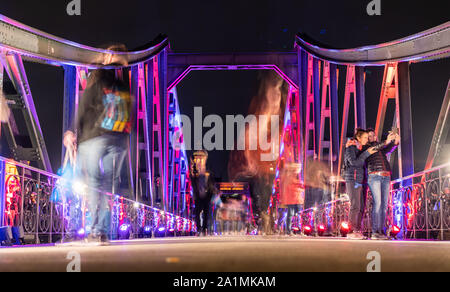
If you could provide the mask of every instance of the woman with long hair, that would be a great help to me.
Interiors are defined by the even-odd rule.
[[[275,165],[279,152],[280,136],[283,125],[285,106],[289,89],[289,85],[274,71],[262,71],[259,77],[259,89],[257,94],[252,100],[250,104],[248,114],[255,116],[258,122],[257,129],[252,130],[249,125],[240,133],[238,133],[238,141],[244,142],[245,150],[236,150],[231,152],[228,168],[229,178],[233,181],[246,181],[250,183],[253,213],[261,218],[261,225],[262,233],[271,233],[270,226],[270,220],[268,212],[275,173]],[[270,146],[269,149],[264,149],[263,145],[258,144],[256,149],[251,149],[250,142],[253,141],[261,142],[264,138]],[[278,128],[272,124],[273,117],[278,117]],[[270,157],[270,159],[263,159],[263,157]],[[262,115],[266,119],[261,119]]]
[[[365,160],[377,150],[372,147],[363,152],[361,148],[368,144],[368,133],[362,129],[357,129],[353,139],[350,139],[347,143],[345,151],[344,164],[344,177],[346,184],[346,189],[350,199],[351,203],[349,219],[350,221],[351,232],[348,236],[349,239],[363,239],[364,237],[361,230],[363,217],[365,206],[365,194],[363,191],[363,184],[365,180]]]

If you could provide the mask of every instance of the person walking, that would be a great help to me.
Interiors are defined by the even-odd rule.
[[[300,182],[299,177],[301,169],[301,164],[297,163],[288,163],[284,168],[282,172],[281,178],[280,193],[280,206],[287,208],[286,227],[286,235],[294,235],[292,228],[292,221],[293,217],[301,211],[304,204],[304,186]]]
[[[211,200],[216,192],[214,184],[214,180],[210,172],[206,170],[206,165],[208,157],[208,153],[205,151],[196,151],[191,160],[191,180],[193,191],[194,202],[195,206],[194,211],[198,234],[200,236],[206,236],[208,233],[208,229],[210,217],[210,211]]]
[[[129,145],[129,136],[131,131],[134,103],[127,82],[120,78],[114,69],[98,69],[91,72],[88,78],[86,89],[80,101],[76,121],[76,131],[67,131],[64,136],[64,143],[66,147],[71,144],[78,144],[76,176],[87,186],[87,197],[91,219],[91,225],[88,241],[93,242],[107,242],[109,238],[111,210],[108,204],[108,198],[104,192],[114,193],[118,191],[121,170]],[[113,45],[106,49],[112,53],[104,53],[101,62],[106,65],[128,66],[128,62],[124,54],[117,54],[113,52],[126,52],[125,45]]]

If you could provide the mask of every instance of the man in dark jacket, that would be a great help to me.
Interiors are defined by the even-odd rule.
[[[390,132],[384,145],[380,145],[374,138],[368,145],[363,148],[363,150],[373,146],[382,146],[380,150],[367,158],[366,162],[368,175],[368,184],[373,198],[372,217],[372,239],[387,239],[384,228],[385,227],[386,215],[390,191],[391,173],[390,164],[388,161],[386,156],[394,151],[400,143],[400,136],[396,133]],[[368,136],[376,137],[373,131]]]
[[[206,169],[206,164],[208,156],[207,151],[197,151],[193,154],[193,158],[191,161],[191,182],[192,184],[195,207],[194,211],[198,234],[199,235],[207,235],[207,230],[209,225],[211,200],[216,192],[212,175]],[[203,212],[203,219],[202,215]]]

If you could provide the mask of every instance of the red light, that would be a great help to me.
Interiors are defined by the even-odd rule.
[[[326,228],[323,224],[322,225],[321,223],[318,227],[318,234],[319,236],[323,236],[324,232],[325,234]]]
[[[303,233],[306,235],[310,235],[312,232],[312,227],[308,225],[303,228]]]
[[[395,237],[396,236],[400,233],[401,229],[400,227],[394,225],[391,230],[390,234]]]
[[[340,231],[342,236],[344,237],[349,233],[350,229],[350,227],[348,223],[346,222],[342,222],[341,225]]]

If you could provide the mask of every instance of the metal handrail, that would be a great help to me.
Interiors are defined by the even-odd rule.
[[[108,54],[119,55],[127,57],[130,66],[150,60],[168,46],[168,38],[163,35],[158,36],[146,49],[137,51],[127,52],[117,52],[91,47],[60,38],[31,27],[0,14],[0,48],[18,53],[30,61],[46,63],[52,65],[72,65],[85,67],[90,69],[103,68],[119,68],[122,66],[104,66],[97,60],[102,60],[103,54]]]
[[[14,166],[17,170],[12,173],[6,170],[2,175],[5,179],[2,183],[0,194],[5,194],[0,200],[3,204],[0,209],[7,206],[6,200],[7,186],[7,179],[11,176],[17,179],[20,185],[20,193],[16,193],[18,205],[14,208],[15,214],[11,223],[3,222],[7,226],[22,226],[26,235],[35,235],[36,243],[40,243],[40,236],[64,235],[74,218],[68,217],[67,207],[74,208],[83,214],[74,221],[86,221],[84,207],[75,202],[86,202],[85,191],[94,189],[85,186],[82,194],[78,194],[72,189],[72,185],[65,182],[73,183],[73,181],[61,177],[52,173],[35,168],[26,164],[9,159],[0,156],[0,164]],[[157,219],[157,225],[166,227],[175,224],[177,232],[190,232],[195,230],[195,224],[192,220],[124,197],[118,194],[113,194],[96,189],[102,196],[108,196],[112,206],[111,215],[117,219],[111,221],[111,229],[112,235],[118,235],[119,221],[117,211],[119,207],[126,215],[123,219],[126,223],[139,228],[145,227],[139,225],[141,221],[152,222]],[[68,187],[68,193],[73,193],[72,199],[67,199],[65,194],[62,195],[62,202],[53,202],[50,198],[55,190],[66,193]],[[61,211],[56,215],[57,205]],[[2,210],[0,216],[7,216]],[[138,235],[139,229],[133,229]],[[183,223],[183,227],[179,227],[180,222]],[[69,206],[69,200],[74,200]],[[156,229],[156,224],[150,223]],[[29,202],[34,199],[34,203]]]
[[[335,49],[325,48],[311,43],[305,40],[301,35],[297,35],[295,43],[302,49],[317,58],[341,65],[370,66],[382,66],[388,63],[399,62],[408,62],[406,61],[419,62],[428,61],[442,58],[446,58],[450,56],[450,21],[443,24],[425,31],[403,38],[393,41],[375,45],[349,49]]]

